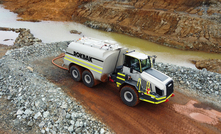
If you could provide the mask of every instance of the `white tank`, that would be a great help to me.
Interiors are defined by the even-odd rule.
[[[84,37],[74,42],[71,42],[68,46],[64,60],[64,64],[68,66],[72,63],[76,64],[85,68],[89,69],[92,73],[95,79],[103,81],[101,79],[102,76],[106,76],[114,72],[116,66],[122,65],[123,65],[124,57],[123,53],[125,53],[129,49],[119,47],[117,43],[113,41],[108,41],[106,40],[104,41],[91,38],[86,38]],[[116,65],[117,59],[118,59],[118,61],[117,65]],[[119,54],[119,59],[117,58]]]

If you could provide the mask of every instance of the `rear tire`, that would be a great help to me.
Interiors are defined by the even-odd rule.
[[[140,102],[139,97],[137,91],[134,87],[128,85],[124,86],[121,90],[120,95],[123,102],[127,105],[133,107],[131,106],[135,106]]]
[[[72,67],[71,65],[70,72],[72,79],[73,79],[78,82],[82,80],[82,71],[83,71],[79,66],[75,65],[73,65]]]
[[[82,77],[83,83],[88,87],[93,87],[95,85],[95,81],[93,76],[90,71],[86,70],[84,72],[83,70]]]

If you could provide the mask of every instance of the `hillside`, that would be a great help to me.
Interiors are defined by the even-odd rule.
[[[71,21],[73,20],[88,25],[88,26],[109,31],[126,34],[148,40],[159,44],[184,50],[202,51],[209,52],[221,53],[221,0],[180,0],[179,2],[172,0],[127,0],[129,1],[121,0],[116,1],[98,0],[5,0],[4,6],[12,11],[18,13],[22,20],[35,21],[43,20],[66,21]]]

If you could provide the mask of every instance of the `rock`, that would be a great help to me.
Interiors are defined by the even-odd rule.
[[[0,27],[0,31],[11,31],[11,29],[6,27]]]
[[[37,119],[38,117],[42,117],[41,113],[39,112],[34,115],[34,119]]]
[[[11,100],[12,98],[12,96],[8,96],[7,99],[7,100]]]
[[[77,114],[78,113],[74,112],[71,114],[71,117],[74,121],[77,116]]]
[[[86,21],[84,24],[89,27],[96,29],[101,29],[109,32],[113,30],[112,29],[111,25],[104,23],[93,21]]]
[[[181,85],[182,84],[186,83],[184,81],[180,81]]]
[[[75,133],[81,133],[82,129],[83,128],[80,127],[76,128]]]
[[[61,108],[65,108],[63,109],[67,108],[67,103],[65,103],[63,102],[61,106]]]
[[[17,119],[14,120],[14,125],[17,126],[20,124],[20,121]]]
[[[108,29],[105,31],[110,32],[113,30],[111,28],[106,28]]]
[[[43,117],[46,118],[48,117],[50,113],[47,111],[43,113]]]
[[[214,86],[214,90],[218,91],[219,89],[219,88],[218,84]]]
[[[71,116],[68,112],[66,115],[66,119],[70,119],[71,117]]]
[[[106,131],[102,128],[101,127],[100,134],[104,134],[105,132]]]
[[[35,19],[28,19],[20,18],[22,19],[17,19],[17,21],[22,21],[35,22],[41,22],[41,20]]]
[[[192,14],[195,14],[199,11],[197,9],[194,9],[188,13]]]
[[[16,115],[20,115],[24,113],[24,111],[20,109],[19,109],[16,114]]]
[[[4,79],[5,78],[1,76],[1,75],[0,73],[0,81]]]
[[[26,124],[30,127],[32,127],[34,123],[32,122],[34,121],[30,121]]]
[[[202,16],[204,11],[202,9],[199,13],[198,11],[198,15],[201,16]]]
[[[76,30],[71,30],[70,33],[73,34],[80,34],[83,33]]]
[[[69,122],[73,125],[76,123],[74,122],[76,121],[72,120]]]
[[[77,120],[75,124],[75,127],[82,127],[83,126],[83,122],[78,120]]]
[[[71,125],[72,126],[68,127],[68,131],[71,133],[72,133],[74,129],[72,128],[75,126]]]
[[[39,125],[40,128],[43,128],[45,124],[43,120]]]
[[[24,113],[24,114],[29,115],[30,115],[34,112],[32,110],[28,109],[26,109]]]
[[[55,131],[50,129],[50,131],[52,134],[56,134],[56,132]]]
[[[42,129],[41,132],[43,134],[45,133],[45,130]]]
[[[203,68],[202,71],[205,72],[208,70],[205,68]]]
[[[51,130],[48,128],[48,127],[44,130],[48,132]]]

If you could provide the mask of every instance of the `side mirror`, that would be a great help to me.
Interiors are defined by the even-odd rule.
[[[158,56],[154,55],[152,57],[152,63],[155,64],[155,60],[157,57]]]
[[[153,58],[152,63],[155,64],[155,58]]]

